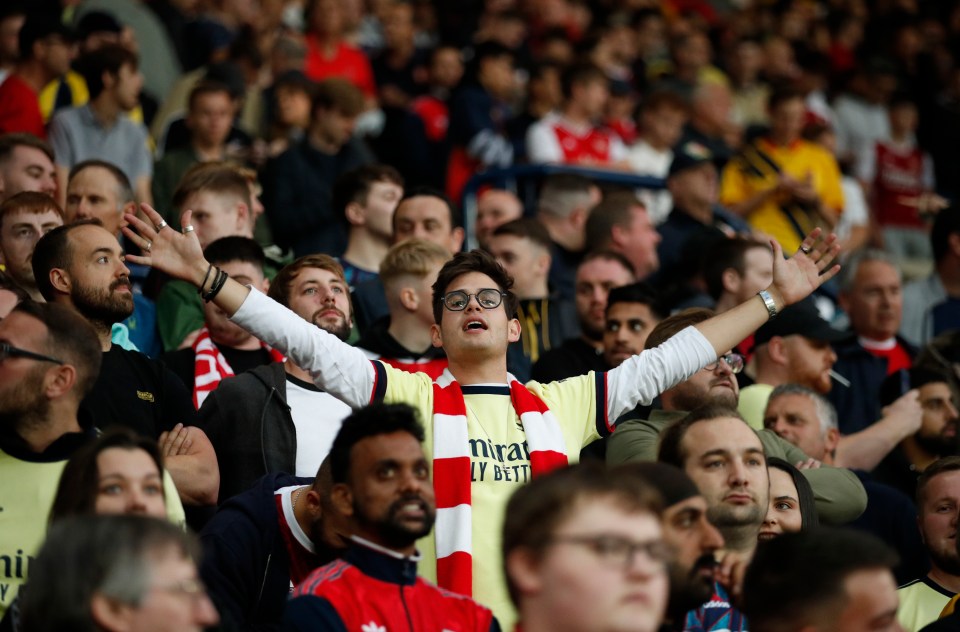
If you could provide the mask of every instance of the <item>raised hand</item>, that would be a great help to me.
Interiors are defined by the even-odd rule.
[[[199,286],[208,268],[198,239],[190,223],[192,211],[188,210],[182,215],[181,224],[184,228],[183,234],[170,227],[152,207],[146,204],[141,204],[141,209],[148,221],[144,221],[132,214],[124,215],[129,225],[122,228],[123,233],[142,250],[141,256],[127,255],[127,259],[134,263],[150,266],[177,278],[184,280]]]
[[[833,264],[840,250],[836,235],[832,233],[823,238],[821,228],[816,228],[804,238],[798,251],[788,259],[784,259],[782,248],[775,239],[770,242],[774,252],[773,284],[768,288],[775,299],[779,298],[778,307],[782,309],[803,299],[839,272],[841,266]]]

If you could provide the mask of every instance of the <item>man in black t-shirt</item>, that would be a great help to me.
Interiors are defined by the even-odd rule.
[[[204,324],[190,346],[164,354],[163,360],[192,393],[194,406],[198,409],[205,399],[224,379],[271,362],[283,360],[282,354],[271,349],[248,332],[230,321],[222,311],[212,303],[204,303]],[[270,285],[264,274],[265,257],[262,249],[253,239],[239,236],[229,236],[214,241],[203,251],[206,259],[240,282],[266,292]]]
[[[84,220],[49,231],[38,243],[32,261],[39,290],[46,300],[67,306],[82,315],[97,332],[103,353],[100,376],[81,404],[81,410],[89,414],[99,428],[121,425],[158,440],[168,468],[185,505],[207,505],[215,503],[219,486],[219,472],[213,447],[203,431],[191,425],[197,418],[189,394],[179,379],[162,364],[138,352],[128,351],[111,343],[112,326],[128,317],[133,311],[132,288],[122,249],[116,237],[93,220]]]

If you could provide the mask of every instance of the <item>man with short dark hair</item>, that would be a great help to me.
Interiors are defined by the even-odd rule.
[[[896,565],[898,557],[894,551],[872,536],[848,530],[821,528],[813,530],[785,534],[759,547],[745,577],[743,610],[749,619],[751,630],[755,632],[824,632],[836,630],[901,630],[896,620],[898,598],[891,568]]]
[[[491,188],[480,192],[477,197],[476,207],[476,217],[474,225],[474,237],[479,248],[487,248],[487,241],[497,227],[513,220],[520,219],[524,214],[523,204],[514,192],[503,189]]]
[[[708,520],[722,533],[726,550],[736,554],[743,560],[750,560],[757,546],[758,535],[768,509],[769,483],[764,447],[757,435],[729,404],[712,403],[704,405],[667,427],[662,435],[657,460],[683,469],[694,482],[706,500]],[[686,629],[712,630],[715,623],[725,621],[729,630],[748,630],[742,615],[730,602],[727,588],[716,582],[711,600],[687,614]]]
[[[644,349],[647,338],[663,317],[662,306],[656,292],[652,286],[642,282],[614,288],[608,293],[603,341],[603,356],[608,368],[616,367],[630,357],[639,353]]]
[[[517,490],[509,501],[502,531],[502,555],[508,590],[519,615],[518,627],[529,632],[616,630],[654,632],[659,629],[667,603],[668,587],[667,569],[669,554],[664,529],[660,523],[662,503],[655,489],[644,480],[608,470],[595,463],[583,463],[550,473]]]
[[[225,379],[263,365],[284,360],[283,356],[228,320],[220,309],[209,303],[203,303],[204,325],[189,347],[164,354],[163,360],[193,394],[194,406],[199,409],[203,402]],[[265,292],[269,289],[269,282],[264,275],[264,256],[262,248],[253,239],[238,236],[220,238],[208,245],[204,252],[209,261],[225,270],[235,279]]]
[[[33,252],[37,242],[42,236],[54,228],[63,225],[63,212],[52,197],[43,193],[25,191],[9,198],[0,205],[0,260],[9,276],[35,300],[43,300],[36,283],[31,262]]]
[[[23,191],[34,191],[44,193],[52,197],[57,195],[57,184],[53,151],[49,144],[28,133],[10,133],[0,136],[0,202]]]
[[[92,219],[56,228],[44,235],[37,244],[32,263],[39,290],[46,300],[69,307],[92,325],[98,336],[103,360],[99,377],[81,404],[100,429],[120,424],[159,441],[166,465],[177,484],[182,500],[191,505],[209,505],[215,503],[219,480],[216,456],[205,433],[191,424],[196,417],[188,392],[180,380],[162,364],[136,351],[129,351],[111,342],[112,326],[128,317],[133,311],[132,289],[122,250],[116,238]]]
[[[645,280],[658,269],[660,264],[656,245],[661,242],[661,237],[652,224],[643,204],[633,192],[618,192],[607,195],[601,203],[592,210],[585,226],[586,236],[586,251],[609,249],[622,254],[630,261],[638,280]]]
[[[84,106],[64,109],[53,115],[50,124],[50,141],[55,153],[58,180],[60,191],[65,191],[71,169],[80,162],[94,158],[107,161],[118,166],[125,174],[130,182],[138,200],[148,203],[152,200],[150,186],[153,170],[147,131],[143,124],[132,121],[126,114],[138,105],[143,79],[136,54],[120,45],[107,45],[84,56],[78,63],[90,92],[90,101]]]
[[[388,165],[377,164],[360,167],[345,173],[334,183],[332,199],[333,208],[342,214],[342,219],[348,227],[347,246],[339,260],[344,270],[344,274],[350,288],[377,277],[377,271],[393,240],[393,217],[397,206],[403,195],[403,178],[397,170]]]
[[[539,360],[542,354],[558,346],[565,340],[576,335],[579,331],[574,303],[562,298],[548,287],[548,276],[551,265],[550,242],[549,235],[543,225],[533,218],[522,218],[503,224],[495,229],[488,241],[488,250],[514,280],[514,291],[519,299],[517,317],[521,324],[521,338],[518,343],[511,345],[508,360],[511,372],[522,381],[529,381],[531,366]]]
[[[928,277],[912,281],[903,287],[902,316],[899,333],[908,343],[918,346],[924,346],[933,338],[949,330],[960,329],[960,319],[956,307],[956,297],[960,296],[960,206],[951,206],[938,212],[930,230],[930,237],[934,269]]]
[[[432,530],[436,512],[433,488],[430,483],[431,468],[421,446],[425,431],[417,420],[415,411],[407,406],[378,404],[359,410],[346,419],[331,448],[330,465],[333,484],[330,496],[335,509],[352,520],[355,528],[343,560],[318,568],[298,585],[285,609],[285,630],[342,629],[386,629],[386,624],[406,620],[411,629],[453,629],[479,632],[500,630],[491,611],[470,599],[446,592],[417,576],[418,555],[415,543]]]
[[[267,163],[262,174],[263,198],[271,228],[278,245],[285,249],[292,248],[296,257],[318,252],[338,257],[343,253],[347,234],[339,217],[341,210],[333,207],[333,184],[340,175],[359,166],[373,162],[373,155],[353,133],[354,124],[365,107],[363,93],[345,79],[329,78],[319,83],[312,105],[312,121],[307,133],[301,141]]]
[[[264,364],[225,380],[207,396],[199,410],[199,417],[219,457],[221,476],[219,498],[221,502],[247,489],[261,476],[279,471],[309,477],[317,470],[328,452],[343,419],[350,414],[350,408],[339,399],[315,386],[309,373],[288,357],[284,362]],[[305,321],[345,342],[351,331],[352,315],[348,288],[340,265],[329,256],[318,254],[300,258],[282,269],[270,285],[268,295]]]
[[[66,204],[64,208],[67,223],[80,220],[95,219],[107,230],[120,238],[120,228],[126,225],[123,214],[135,211],[137,202],[130,181],[122,170],[115,164],[97,159],[90,159],[75,164],[70,170],[65,188]]]
[[[172,205],[175,190],[188,170],[197,163],[229,159],[227,141],[230,134],[237,107],[227,85],[216,81],[202,80],[190,91],[184,125],[189,132],[189,145],[168,151],[155,163],[151,189],[154,202],[165,219],[178,226],[179,219]]]
[[[596,371],[606,370],[609,366],[603,356],[603,342],[606,326],[606,310],[609,293],[615,288],[633,283],[635,279],[631,264],[621,255],[612,251],[602,250],[586,255],[577,269],[575,302],[580,328],[580,336],[565,341],[557,348],[544,354],[532,370],[531,375],[536,381],[544,383]]]
[[[513,619],[496,562],[496,542],[490,535],[502,516],[508,494],[525,481],[568,461],[567,455],[611,431],[611,422],[642,401],[649,402],[658,392],[694,373],[787,305],[798,301],[838,271],[823,258],[835,255],[834,236],[823,241],[813,232],[799,254],[785,260],[777,250],[774,284],[762,296],[720,316],[687,329],[657,349],[634,356],[615,369],[547,384],[508,382],[505,357],[508,344],[519,339],[520,323],[512,317],[518,299],[511,291],[511,279],[489,255],[481,251],[457,254],[441,269],[433,289],[432,344],[444,348],[450,365],[437,382],[422,373],[403,372],[373,360],[218,272],[211,275],[194,236],[180,234],[160,224],[161,219],[147,204],[141,208],[153,225],[130,215],[138,230],[126,233],[140,245],[150,245],[149,256],[132,258],[193,283],[251,333],[277,347],[309,372],[314,382],[355,408],[377,400],[414,404],[433,435],[430,455],[436,467],[435,484],[444,481],[436,537],[431,537],[422,552],[426,559],[422,572],[430,576],[436,569],[440,585],[463,594],[475,594],[505,619]]]
[[[23,23],[18,34],[19,59],[13,71],[0,84],[0,133],[18,132],[31,134],[40,139],[46,138],[46,131],[39,103],[39,95],[44,86],[69,70],[72,57],[72,33],[56,15],[47,15],[42,12],[32,12]]]

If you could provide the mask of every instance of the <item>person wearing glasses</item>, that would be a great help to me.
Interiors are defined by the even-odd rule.
[[[716,404],[736,408],[739,392],[736,375],[744,369],[744,357],[729,351],[688,378],[663,391],[659,398],[660,408],[652,411],[647,419],[631,418],[620,422],[615,433],[609,437],[606,455],[608,465],[656,460],[657,443],[669,424],[682,418],[690,411],[707,404]],[[842,468],[821,466],[803,470],[813,489],[819,515],[823,521],[830,524],[843,524],[858,517],[865,507],[865,491],[854,473]],[[650,333],[645,344],[646,349],[655,348],[685,328],[710,321],[714,311],[702,308],[692,308],[666,318]],[[776,456],[794,464],[814,465],[811,457],[770,430],[761,430],[757,432],[768,456]]]
[[[3,499],[0,515],[0,555],[11,562],[0,566],[0,615],[6,610],[27,578],[31,559],[40,547],[61,476],[68,459],[95,438],[94,420],[80,412],[80,402],[91,389],[99,373],[101,362],[100,344],[96,333],[84,318],[63,306],[23,300],[0,323],[0,493]],[[182,506],[177,501],[171,519],[182,523],[184,518]]]
[[[508,503],[502,535],[503,561],[509,593],[519,613],[520,627],[526,632],[628,630],[635,632],[654,632],[660,628],[666,610],[669,588],[667,566],[672,557],[661,526],[662,499],[655,488],[634,476],[626,476],[594,462],[586,462],[545,475],[518,489]]]
[[[134,228],[125,231],[147,254],[129,258],[196,284],[205,299],[213,301],[235,321],[309,371],[316,385],[355,408],[377,401],[409,403],[417,409],[427,431],[426,451],[433,463],[438,501],[437,528],[421,547],[421,572],[444,588],[472,596],[491,607],[505,628],[512,628],[513,612],[504,587],[495,534],[510,494],[529,479],[570,461],[584,445],[612,431],[617,416],[699,371],[787,305],[795,303],[836,273],[834,236],[822,239],[819,231],[812,232],[800,252],[786,260],[778,249],[774,283],[759,296],[724,314],[683,331],[662,346],[634,356],[615,369],[546,384],[522,385],[507,374],[506,349],[521,334],[511,280],[490,255],[479,251],[458,254],[443,266],[433,287],[432,344],[445,349],[450,365],[438,380],[392,369],[312,326],[259,293],[230,280],[204,260],[200,246],[190,229],[190,212],[183,214],[184,235],[172,229],[148,205],[142,206],[148,221],[127,215]],[[855,502],[851,513],[855,516],[863,507]]]

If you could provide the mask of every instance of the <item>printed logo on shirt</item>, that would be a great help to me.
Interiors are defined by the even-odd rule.
[[[387,632],[387,628],[385,626],[381,626],[374,622],[369,623],[361,626],[362,632]]]
[[[472,455],[471,464],[471,481],[476,482],[491,481],[496,482],[519,483],[527,483],[530,479],[530,455],[527,443],[494,444],[491,440],[475,439],[469,440]]]
[[[139,399],[152,403],[154,403],[155,399],[153,393],[150,392],[137,390],[136,392]]]

